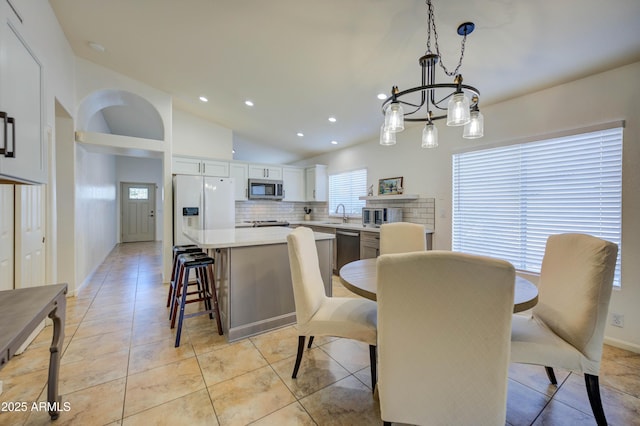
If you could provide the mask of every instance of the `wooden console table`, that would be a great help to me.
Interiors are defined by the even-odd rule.
[[[53,336],[50,348],[50,355],[48,379],[48,391],[49,413],[53,421],[59,417],[60,399],[58,392],[58,381],[60,361],[64,336],[67,284],[52,285],[11,290],[0,291],[0,368],[4,367],[30,335],[47,316],[53,320]]]

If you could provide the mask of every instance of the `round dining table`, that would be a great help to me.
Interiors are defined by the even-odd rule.
[[[377,281],[376,258],[370,258],[354,261],[344,265],[339,272],[340,281],[349,290],[361,296],[371,300],[376,300],[376,286]],[[514,297],[514,313],[527,310],[535,306],[538,300],[538,291],[536,286],[532,282],[516,275]]]

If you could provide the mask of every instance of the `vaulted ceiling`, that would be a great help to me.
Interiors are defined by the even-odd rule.
[[[76,55],[171,94],[175,106],[234,130],[234,158],[255,161],[289,162],[376,138],[383,118],[376,94],[389,92],[393,84],[405,89],[420,84],[418,58],[425,53],[427,11],[424,0],[179,0],[49,0]],[[458,60],[461,38],[455,33],[459,23],[473,21],[477,28],[468,38],[461,72],[467,82],[481,91],[481,107],[640,60],[640,0],[597,1],[593,0],[433,0],[440,45],[446,67],[453,68]],[[90,41],[104,46],[104,53],[90,48]],[[437,82],[451,81],[438,69]],[[209,98],[207,103],[200,102],[200,95]],[[335,124],[328,121],[330,116],[337,118]],[[244,105],[250,99],[254,107]]]

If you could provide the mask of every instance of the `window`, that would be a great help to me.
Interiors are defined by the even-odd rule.
[[[452,242],[453,250],[502,258],[514,264],[517,269],[539,273],[547,237],[552,234],[570,232],[587,233],[616,243],[620,248],[621,238],[622,127],[545,140],[457,154],[453,155],[453,217]],[[614,285],[620,286],[620,249],[614,280]]]
[[[129,190],[129,199],[132,200],[148,200],[149,196],[148,192],[148,188],[138,187],[130,187]]]
[[[329,175],[329,215],[334,214],[338,205],[343,203],[347,215],[352,216],[361,216],[361,210],[366,204],[365,200],[359,200],[359,197],[366,195],[367,191],[366,185],[367,183],[367,169],[360,169],[347,172]]]

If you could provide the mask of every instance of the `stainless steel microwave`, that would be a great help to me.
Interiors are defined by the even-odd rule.
[[[283,182],[280,180],[251,179],[248,180],[248,193],[249,199],[259,199],[278,200],[282,200],[284,195],[283,188]]]
[[[378,227],[386,223],[400,222],[403,220],[401,208],[374,208],[366,207],[362,209],[362,226]]]

